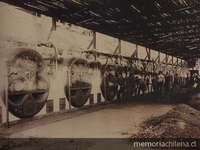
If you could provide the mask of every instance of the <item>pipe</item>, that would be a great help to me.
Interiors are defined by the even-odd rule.
[[[4,83],[5,89],[5,93],[6,107],[6,128],[9,128],[9,109],[8,104],[9,106],[8,99],[8,79],[9,67],[8,69],[9,65],[8,67],[8,61],[5,61],[6,71],[5,75],[4,76],[5,78]]]

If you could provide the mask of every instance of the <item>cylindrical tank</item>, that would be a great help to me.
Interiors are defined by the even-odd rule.
[[[111,101],[114,99],[117,94],[118,88],[118,84],[117,71],[117,67],[114,62],[113,62],[109,60],[109,63],[105,64],[107,65],[102,66],[102,78],[101,87],[100,85],[101,91],[103,96],[106,100]]]
[[[75,107],[82,107],[87,101],[90,96],[92,85],[92,81],[91,76],[89,73],[89,65],[87,61],[85,59],[81,58],[72,58],[69,60],[65,60],[65,65],[70,68],[70,74],[67,74],[69,75],[65,77],[70,78],[70,83],[69,80],[68,78],[64,87],[64,91],[66,96],[68,100],[71,98],[71,105]],[[69,92],[70,90],[70,94],[69,96]]]
[[[9,49],[1,49],[3,55],[1,55],[4,61],[1,61],[1,65],[6,64],[5,61],[7,62],[7,66],[2,67],[7,71],[1,72],[1,81],[3,86],[1,86],[1,97],[5,104],[6,100],[5,94],[7,91],[8,95],[8,101],[9,111],[15,116],[21,118],[26,118],[31,117],[38,113],[43,107],[47,99],[49,93],[49,89],[50,85],[48,76],[45,72],[45,61],[37,51],[32,49],[26,48],[13,48]]]

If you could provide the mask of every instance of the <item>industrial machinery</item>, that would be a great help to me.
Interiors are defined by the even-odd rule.
[[[80,107],[84,105],[87,101],[90,95],[92,86],[92,82],[91,77],[88,71],[89,71],[89,65],[87,61],[82,58],[72,58],[68,60],[66,60],[66,61],[68,69],[67,74],[68,79],[66,82],[64,89],[65,94],[67,98],[67,99],[71,101],[71,105],[75,107]]]
[[[104,98],[109,101],[113,100],[117,94],[118,88],[118,84],[117,71],[117,67],[114,60],[109,58],[106,64],[102,66],[102,78],[101,87],[100,87]]]
[[[4,52],[9,52],[9,54],[5,54],[4,58],[7,58],[7,65],[5,68],[8,70],[3,74],[1,79],[4,84],[2,83],[4,85],[1,89],[1,96],[5,104],[8,99],[8,107],[10,112],[15,116],[21,118],[26,118],[31,117],[38,113],[43,107],[47,99],[49,92],[50,84],[48,76],[45,72],[45,62],[41,55],[35,50],[28,48],[13,48],[9,49],[3,49]]]
[[[28,118],[33,116],[37,114],[44,106],[49,94],[50,85],[49,76],[52,76],[51,71],[56,72],[56,68],[58,60],[56,56],[57,52],[55,48],[51,44],[49,52],[53,47],[54,51],[49,60],[35,50],[28,48],[17,48],[3,49],[1,58],[6,58],[6,70],[3,74],[1,71],[1,81],[3,86],[0,92],[2,99],[4,103],[8,102],[9,111],[15,116],[21,118]],[[119,78],[123,71],[131,73],[129,78],[133,78],[134,74],[147,72],[153,74],[154,71],[152,62],[149,62],[146,66],[146,71],[141,61],[136,60],[131,63],[123,59],[116,59],[119,57],[109,57],[105,53],[106,59],[106,63],[101,63],[97,61],[91,62],[89,63],[86,59],[85,52],[84,57],[80,57],[65,55],[68,57],[63,59],[62,66],[66,67],[67,75],[65,72],[66,81],[64,85],[64,92],[70,104],[75,107],[82,107],[88,100],[90,96],[92,87],[92,76],[90,72],[95,70],[101,70],[101,81],[100,88],[103,96],[106,100],[111,101],[116,97],[118,90],[118,82]],[[130,95],[134,93],[135,89],[132,89]],[[49,61],[51,63],[49,65],[45,62]],[[152,75],[152,81],[154,78]],[[5,53],[10,52],[7,54]]]

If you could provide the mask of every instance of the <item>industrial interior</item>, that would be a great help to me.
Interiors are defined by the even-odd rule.
[[[73,110],[79,111],[82,107],[93,107],[94,105],[102,103],[123,102],[127,103],[136,101],[143,102],[150,101],[163,104],[172,102],[178,104],[185,103],[196,110],[200,110],[200,77],[199,73],[200,65],[200,0],[194,0],[89,0],[1,0],[0,4],[1,10],[0,40],[1,56],[1,83],[0,123],[5,128],[9,128],[9,124],[14,124],[17,122],[26,122],[30,119],[48,115],[58,112],[66,112],[73,113]]]

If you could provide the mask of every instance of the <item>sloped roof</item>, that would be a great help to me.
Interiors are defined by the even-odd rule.
[[[40,13],[77,25],[105,34],[133,43],[140,45],[174,56],[185,60],[196,57],[200,58],[200,0],[0,0],[32,11]]]

